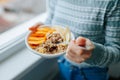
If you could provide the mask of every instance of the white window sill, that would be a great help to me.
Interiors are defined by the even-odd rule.
[[[12,80],[18,76],[21,75],[21,76],[23,75],[27,72],[24,71],[28,70],[27,71],[31,70],[31,68],[33,68],[38,64],[36,64],[39,60],[39,63],[44,60],[39,56],[34,54],[27,50],[29,49],[25,48],[21,50],[17,52],[15,52],[17,53],[11,56],[7,59],[4,61],[0,63],[0,79],[3,80]],[[22,75],[21,74],[22,72]]]
[[[25,46],[25,45],[24,43],[21,50],[20,48],[17,52],[13,53],[14,54],[10,56],[6,59],[0,63],[0,80],[20,80],[31,71],[31,70],[37,68],[35,67],[39,65],[40,66],[41,66],[38,73],[36,73],[40,75],[38,77],[41,79],[39,80],[44,80],[44,78],[48,77],[49,75],[49,79],[48,79],[49,80],[50,80],[50,76],[52,79],[54,75],[56,75],[57,70],[58,72],[56,59],[52,59],[48,60],[39,56],[34,54],[28,50]],[[47,60],[47,64],[46,62]],[[52,71],[52,75],[51,73]],[[46,79],[45,80],[47,80],[47,79]]]
[[[41,66],[38,73],[36,74],[40,74],[39,75],[37,80],[52,80],[52,79],[56,74],[58,72],[56,59],[52,59],[48,60],[43,58],[39,56],[34,54],[31,52],[24,46],[23,49],[21,49],[13,55],[11,56],[9,56],[9,58],[0,63],[0,80],[22,80],[20,79],[24,80],[24,78],[23,77],[28,74],[31,70],[37,68],[35,67],[39,65],[40,66]],[[37,73],[32,72],[35,74]],[[44,62],[46,63],[44,64],[43,64]],[[33,77],[35,77],[34,75]],[[46,62],[47,61],[47,64]]]

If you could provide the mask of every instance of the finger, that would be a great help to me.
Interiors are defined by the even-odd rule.
[[[78,50],[76,50],[78,56],[80,56],[84,54],[85,53],[85,49],[84,49],[80,47],[78,47]]]
[[[86,60],[83,58],[77,57],[79,58],[75,57],[70,56],[72,55],[66,54],[66,57],[70,60],[76,63],[80,63],[84,61]]]
[[[83,54],[85,49],[84,48],[79,46],[75,44],[75,41],[71,41],[68,47],[69,50],[74,53],[78,55],[78,56],[82,54]]]
[[[85,47],[86,43],[86,38],[82,37],[78,37],[76,40],[76,44],[79,46]]]
[[[82,54],[86,53],[85,52],[85,49],[84,48],[77,45],[76,45],[74,41],[71,41],[69,45],[67,50],[67,54],[68,54],[72,57],[78,58],[82,56]]]
[[[88,39],[86,41],[86,50],[91,51],[95,48],[94,44]]]
[[[41,22],[38,23],[33,26],[38,26],[38,27],[42,25],[45,25]]]
[[[70,60],[75,62],[74,58],[68,54],[66,54],[66,57]]]
[[[77,54],[76,53],[76,49],[78,51],[76,43],[75,45],[75,40],[73,40],[69,43],[67,51],[73,53]]]
[[[85,60],[91,57],[92,53],[91,55],[91,52],[89,52],[82,55],[82,56]]]
[[[66,53],[73,58],[77,58],[76,57],[75,53],[71,52]]]
[[[71,40],[69,44],[70,47],[72,45],[75,44],[75,40]]]
[[[74,52],[74,51],[69,48],[68,48],[66,52],[66,54],[71,55],[69,56],[75,57],[76,56]]]
[[[83,56],[82,58],[83,55],[78,54],[77,56],[76,53],[75,53],[71,50],[68,49],[67,51],[67,55],[71,56],[72,58],[76,59],[77,62],[81,62],[85,60]],[[82,60],[77,60],[80,59]]]

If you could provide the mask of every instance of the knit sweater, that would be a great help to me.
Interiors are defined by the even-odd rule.
[[[46,21],[46,24],[54,25],[69,26],[70,30],[74,33],[75,37],[82,36],[87,38],[91,40],[95,46],[95,48],[92,53],[91,57],[84,62],[79,64],[73,62],[68,59],[67,60],[73,64],[77,66],[108,66],[111,64],[116,63],[120,61],[120,0],[49,0],[48,3],[48,17]]]

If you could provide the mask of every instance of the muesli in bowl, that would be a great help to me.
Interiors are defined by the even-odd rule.
[[[27,46],[30,50],[36,54],[37,54],[43,57],[50,58],[57,57],[63,55],[66,51],[68,44],[70,41],[70,40],[74,39],[74,37],[72,33],[70,31],[68,27],[55,26],[43,25],[42,26],[38,26],[29,28],[30,31],[27,36],[25,40]]]

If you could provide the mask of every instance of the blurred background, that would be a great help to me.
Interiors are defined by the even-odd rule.
[[[46,11],[46,0],[0,0],[0,33],[2,33],[9,29],[10,29],[16,25],[17,25],[26,21]]]
[[[17,25],[18,25],[35,17],[45,12],[46,10],[46,0],[0,0],[0,34],[16,26]],[[120,63],[119,63],[115,65],[111,65],[109,69],[109,73],[111,78],[109,79],[112,80],[120,80],[120,72],[119,67],[120,69]],[[44,68],[40,68],[41,65],[38,66],[38,67],[33,70],[31,74],[30,72],[28,75],[29,76],[33,75],[32,73],[33,73],[34,73],[34,76],[35,77],[31,76],[34,78],[36,78],[37,75],[39,78],[39,74],[37,73],[41,72],[42,69],[47,69],[43,67]],[[48,65],[49,62],[44,65],[46,66],[46,64]],[[27,78],[27,75],[26,77],[23,78]],[[30,80],[29,78],[28,80]]]

